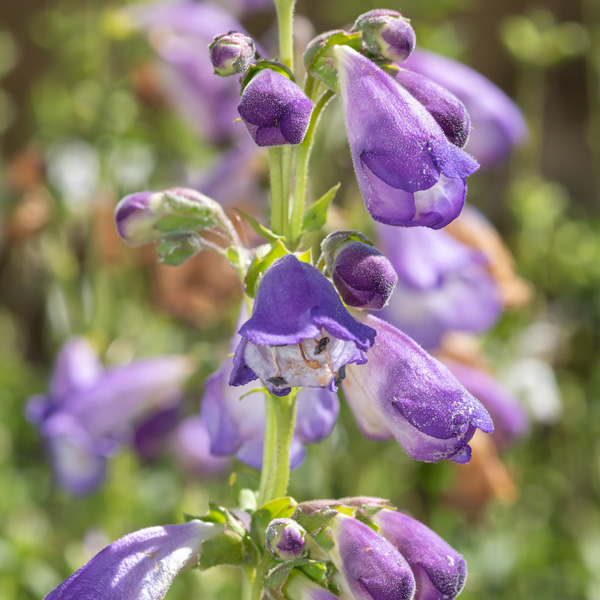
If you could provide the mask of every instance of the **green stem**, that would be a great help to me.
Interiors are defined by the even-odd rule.
[[[314,106],[310,124],[303,142],[296,147],[296,165],[294,191],[292,203],[292,209],[289,238],[292,246],[298,242],[302,232],[302,222],[304,214],[308,169],[314,134],[322,112],[325,107],[334,94],[332,91],[328,90],[321,97]]]
[[[294,71],[293,26],[293,19],[295,0],[275,0],[276,11],[278,20],[280,61],[289,68],[292,72]]]
[[[271,228],[273,232],[279,235],[284,235],[284,210],[287,206],[289,199],[286,202],[286,207],[283,205],[284,199],[282,195],[282,169],[281,158],[282,156],[281,147],[269,147],[269,154],[270,185],[271,191]],[[287,217],[285,221],[287,224]]]
[[[285,495],[289,481],[289,468],[290,448],[294,432],[296,407],[296,395],[293,391],[290,395],[283,397],[271,395],[265,397],[266,405],[265,437],[263,455],[263,465],[259,490],[258,505],[261,506],[271,500]]]

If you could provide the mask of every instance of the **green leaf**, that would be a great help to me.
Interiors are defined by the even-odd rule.
[[[245,281],[246,292],[250,297],[254,297],[257,289],[260,278],[264,273],[277,259],[289,254],[289,252],[281,240],[278,238],[269,251],[265,256],[261,257],[257,255],[252,262],[248,270]]]
[[[165,235],[162,239],[157,247],[160,262],[170,266],[179,266],[203,250],[203,245],[202,240],[196,233],[190,233],[176,232]]]
[[[226,530],[221,534],[202,543],[199,562],[199,567],[204,570],[217,565],[230,565],[239,566],[247,563],[249,558],[249,554],[246,550],[242,538],[238,535],[232,532]]]
[[[304,508],[301,504],[294,512],[292,518],[305,528],[307,532],[314,533],[320,530],[328,524],[338,513],[336,509],[329,506],[324,507],[318,510],[314,510],[306,511],[302,509]]]
[[[326,221],[328,209],[342,183],[338,183],[329,190],[306,211],[303,218],[302,228],[304,232],[316,231],[322,228]]]
[[[330,552],[336,546],[331,536],[327,530],[317,533],[312,535],[312,537],[317,544],[326,552]]]
[[[268,242],[273,243],[280,239],[286,239],[274,233],[270,230],[264,226],[253,217],[244,211],[240,209],[235,210],[246,220],[256,233],[268,241]]]

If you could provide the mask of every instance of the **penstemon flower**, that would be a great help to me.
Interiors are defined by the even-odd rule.
[[[360,318],[377,332],[376,342],[369,352],[369,362],[364,365],[350,365],[347,370],[347,378],[343,386],[344,394],[354,413],[358,423],[365,435],[378,439],[387,439],[394,436],[411,458],[434,463],[448,458],[455,462],[464,463],[470,461],[471,449],[468,443],[478,428],[487,433],[493,432],[493,423],[487,411],[451,374],[448,369],[428,354],[412,340],[391,325],[371,315]]]
[[[107,547],[48,595],[45,600],[83,600],[87,599],[126,600],[162,600],[174,579],[182,570],[196,566],[203,542],[221,533],[222,527],[216,524],[193,520],[184,524],[159,527],[152,527],[129,534]]]
[[[252,315],[238,332],[243,337],[235,352],[234,367],[230,380],[231,385],[240,386],[259,378],[271,393],[282,396],[289,394],[292,387],[321,387],[336,391],[344,377],[346,364],[366,362],[366,352],[373,344],[375,333],[373,329],[356,321],[344,307],[331,283],[314,267],[288,255],[278,260],[265,274],[259,286]]]
[[[461,211],[466,195],[465,179],[476,171],[478,164],[474,159],[448,140],[442,129],[424,106],[390,76],[366,58],[348,46],[337,46],[334,51],[336,69],[339,74],[339,90],[345,113],[346,126],[355,172],[367,210],[375,220],[391,225],[404,226],[424,226],[438,229],[450,223]]]
[[[175,433],[171,398],[189,371],[189,359],[164,357],[103,371],[89,347],[74,341],[60,356],[48,397],[31,402],[29,414],[47,442],[60,483],[76,494],[92,490],[102,481],[107,457],[153,408],[167,409],[138,427],[136,440],[143,454],[153,458],[166,434],[192,471],[217,471],[236,461],[213,461],[232,456],[246,465],[230,478],[239,508],[228,509],[209,502],[209,512],[184,524],[143,529],[114,542],[47,596],[49,600],[84,598],[161,600],[180,570],[230,564],[244,571],[243,600],[454,600],[466,582],[465,559],[425,525],[395,510],[385,499],[365,497],[298,502],[287,495],[290,471],[305,459],[305,445],[321,441],[331,433],[339,412],[338,389],[342,392],[366,437],[397,440],[409,456],[420,461],[468,463],[475,430],[490,434],[494,428],[486,403],[506,439],[517,433],[519,420],[487,378],[449,362],[452,372],[417,344],[435,348],[449,330],[483,331],[501,314],[502,298],[486,253],[438,231],[458,217],[465,201],[467,179],[479,165],[465,150],[473,119],[460,99],[411,65],[416,39],[410,21],[395,11],[380,8],[359,16],[350,32],[338,30],[317,36],[303,53],[307,73],[302,86],[294,75],[293,0],[276,0],[280,45],[277,59],[260,58],[255,41],[238,27],[224,27],[233,20],[220,8],[201,2],[132,10],[140,25],[154,29],[153,43],[193,95],[207,92],[208,138],[231,139],[233,118],[221,128],[235,101],[251,145],[269,147],[271,223],[267,226],[242,211],[238,212],[264,243],[252,249],[216,200],[187,188],[129,194],[119,204],[114,215],[120,236],[130,246],[157,242],[161,262],[174,267],[205,250],[216,252],[236,270],[244,295],[242,315],[228,358],[205,381],[200,413],[185,420]],[[376,221],[381,253],[360,231],[347,230],[331,232],[321,243],[321,256],[312,260],[313,234],[323,227],[338,184],[305,210],[311,150],[324,108],[336,93],[341,98],[354,169],[367,210]],[[213,172],[215,189],[230,187],[224,172],[240,186],[235,167],[248,156],[236,150],[237,160]],[[214,98],[203,77],[209,64],[220,77],[233,76]],[[196,63],[196,52],[209,43],[210,60]],[[393,324],[367,313],[379,309]],[[162,23],[172,31],[156,29]]]
[[[30,421],[36,424],[48,449],[54,472],[59,484],[72,494],[83,494],[91,492],[101,484],[105,476],[107,458],[116,453],[121,443],[132,438],[134,425],[149,413],[179,401],[180,385],[192,372],[192,363],[187,357],[167,356],[141,360],[104,370],[88,343],[83,338],[73,338],[61,349],[46,397],[32,397],[26,409]]]

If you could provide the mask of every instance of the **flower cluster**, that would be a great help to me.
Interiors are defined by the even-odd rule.
[[[198,41],[209,46],[210,69],[221,78],[237,75],[242,89],[234,101],[240,118],[255,146],[270,147],[271,229],[240,210],[247,223],[265,243],[252,249],[216,200],[185,187],[127,195],[116,208],[115,217],[119,236],[131,246],[157,242],[161,261],[175,267],[204,250],[213,250],[230,262],[240,278],[244,299],[230,354],[204,383],[200,414],[187,421],[187,438],[194,437],[210,460],[232,456],[261,473],[259,482],[246,470],[237,510],[211,505],[208,514],[179,525],[143,529],[113,543],[47,596],[51,600],[92,597],[160,600],[181,569],[228,564],[243,568],[248,576],[247,596],[294,600],[453,600],[466,584],[465,559],[426,526],[379,499],[362,497],[297,503],[286,495],[289,471],[305,459],[305,445],[322,441],[333,431],[343,396],[365,436],[378,440],[395,439],[413,460],[467,464],[475,447],[474,433],[493,433],[496,418],[498,442],[507,442],[525,432],[526,418],[517,402],[485,375],[447,358],[438,360],[427,352],[440,347],[450,331],[482,332],[494,324],[506,304],[488,252],[441,229],[459,217],[466,199],[467,180],[480,166],[466,148],[487,163],[493,160],[471,139],[471,129],[491,114],[477,109],[476,99],[435,74],[435,58],[416,50],[416,36],[408,18],[393,10],[376,9],[360,16],[349,31],[338,30],[315,37],[303,55],[307,73],[303,87],[294,79],[291,28],[276,60],[267,59],[261,46],[215,6],[181,3],[175,6],[134,11],[141,26],[151,27],[165,19],[175,32],[159,34],[154,41],[163,57],[191,87],[201,88],[206,67],[193,63]],[[143,422],[134,439],[149,457],[174,417],[172,399],[189,371],[188,359],[163,357],[103,371],[86,343],[76,339],[62,351],[47,397],[30,402],[29,418],[37,424],[53,458],[59,483],[76,494],[92,490],[103,478],[106,458],[129,430]],[[376,222],[374,242],[355,230],[334,231],[324,238],[317,259],[301,236],[322,228],[338,185],[304,210],[310,153],[321,114],[334,94],[340,97],[354,171],[367,210]],[[521,139],[516,120],[492,123],[513,145]],[[204,14],[221,34],[208,37]],[[285,0],[276,3],[282,33]],[[214,179],[221,184],[228,169],[218,169]],[[488,98],[501,98],[488,86]],[[473,76],[473,86],[487,87]],[[222,88],[237,91],[237,82]],[[215,126],[222,118],[215,109]]]

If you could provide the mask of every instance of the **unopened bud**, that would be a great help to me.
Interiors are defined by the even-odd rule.
[[[305,547],[305,537],[306,533],[305,529],[292,519],[279,518],[275,519],[270,522],[266,532],[266,546],[268,550],[276,559],[287,560],[297,558],[303,555]]]
[[[220,76],[229,76],[245,72],[256,55],[256,50],[254,42],[250,37],[243,33],[235,31],[229,32],[215,36],[214,40],[209,46],[210,57],[215,73]]]
[[[359,232],[351,231],[340,231],[329,235],[322,243],[322,249],[326,262],[327,269],[331,275],[335,286],[343,301],[349,306],[362,309],[375,310],[380,310],[386,305],[397,283],[398,278],[397,274],[389,260],[373,246],[369,240]]]
[[[414,49],[416,42],[416,36],[409,20],[404,18],[401,14],[395,11],[384,9],[376,9],[359,16],[354,26],[354,30],[362,32],[364,48],[367,52],[377,58],[384,58],[393,62],[401,62],[406,60]]]
[[[121,238],[129,245],[136,246],[159,240],[169,233],[199,231],[219,226],[226,218],[220,205],[210,198],[194,190],[179,188],[173,188],[160,192],[140,192],[128,195],[121,200],[115,210],[115,217],[117,230]]]
[[[245,87],[238,108],[238,112],[252,137],[258,146],[277,146],[289,144],[299,144],[304,140],[310,121],[313,106],[312,102],[298,85],[283,74],[270,68],[263,68],[256,73]]]

